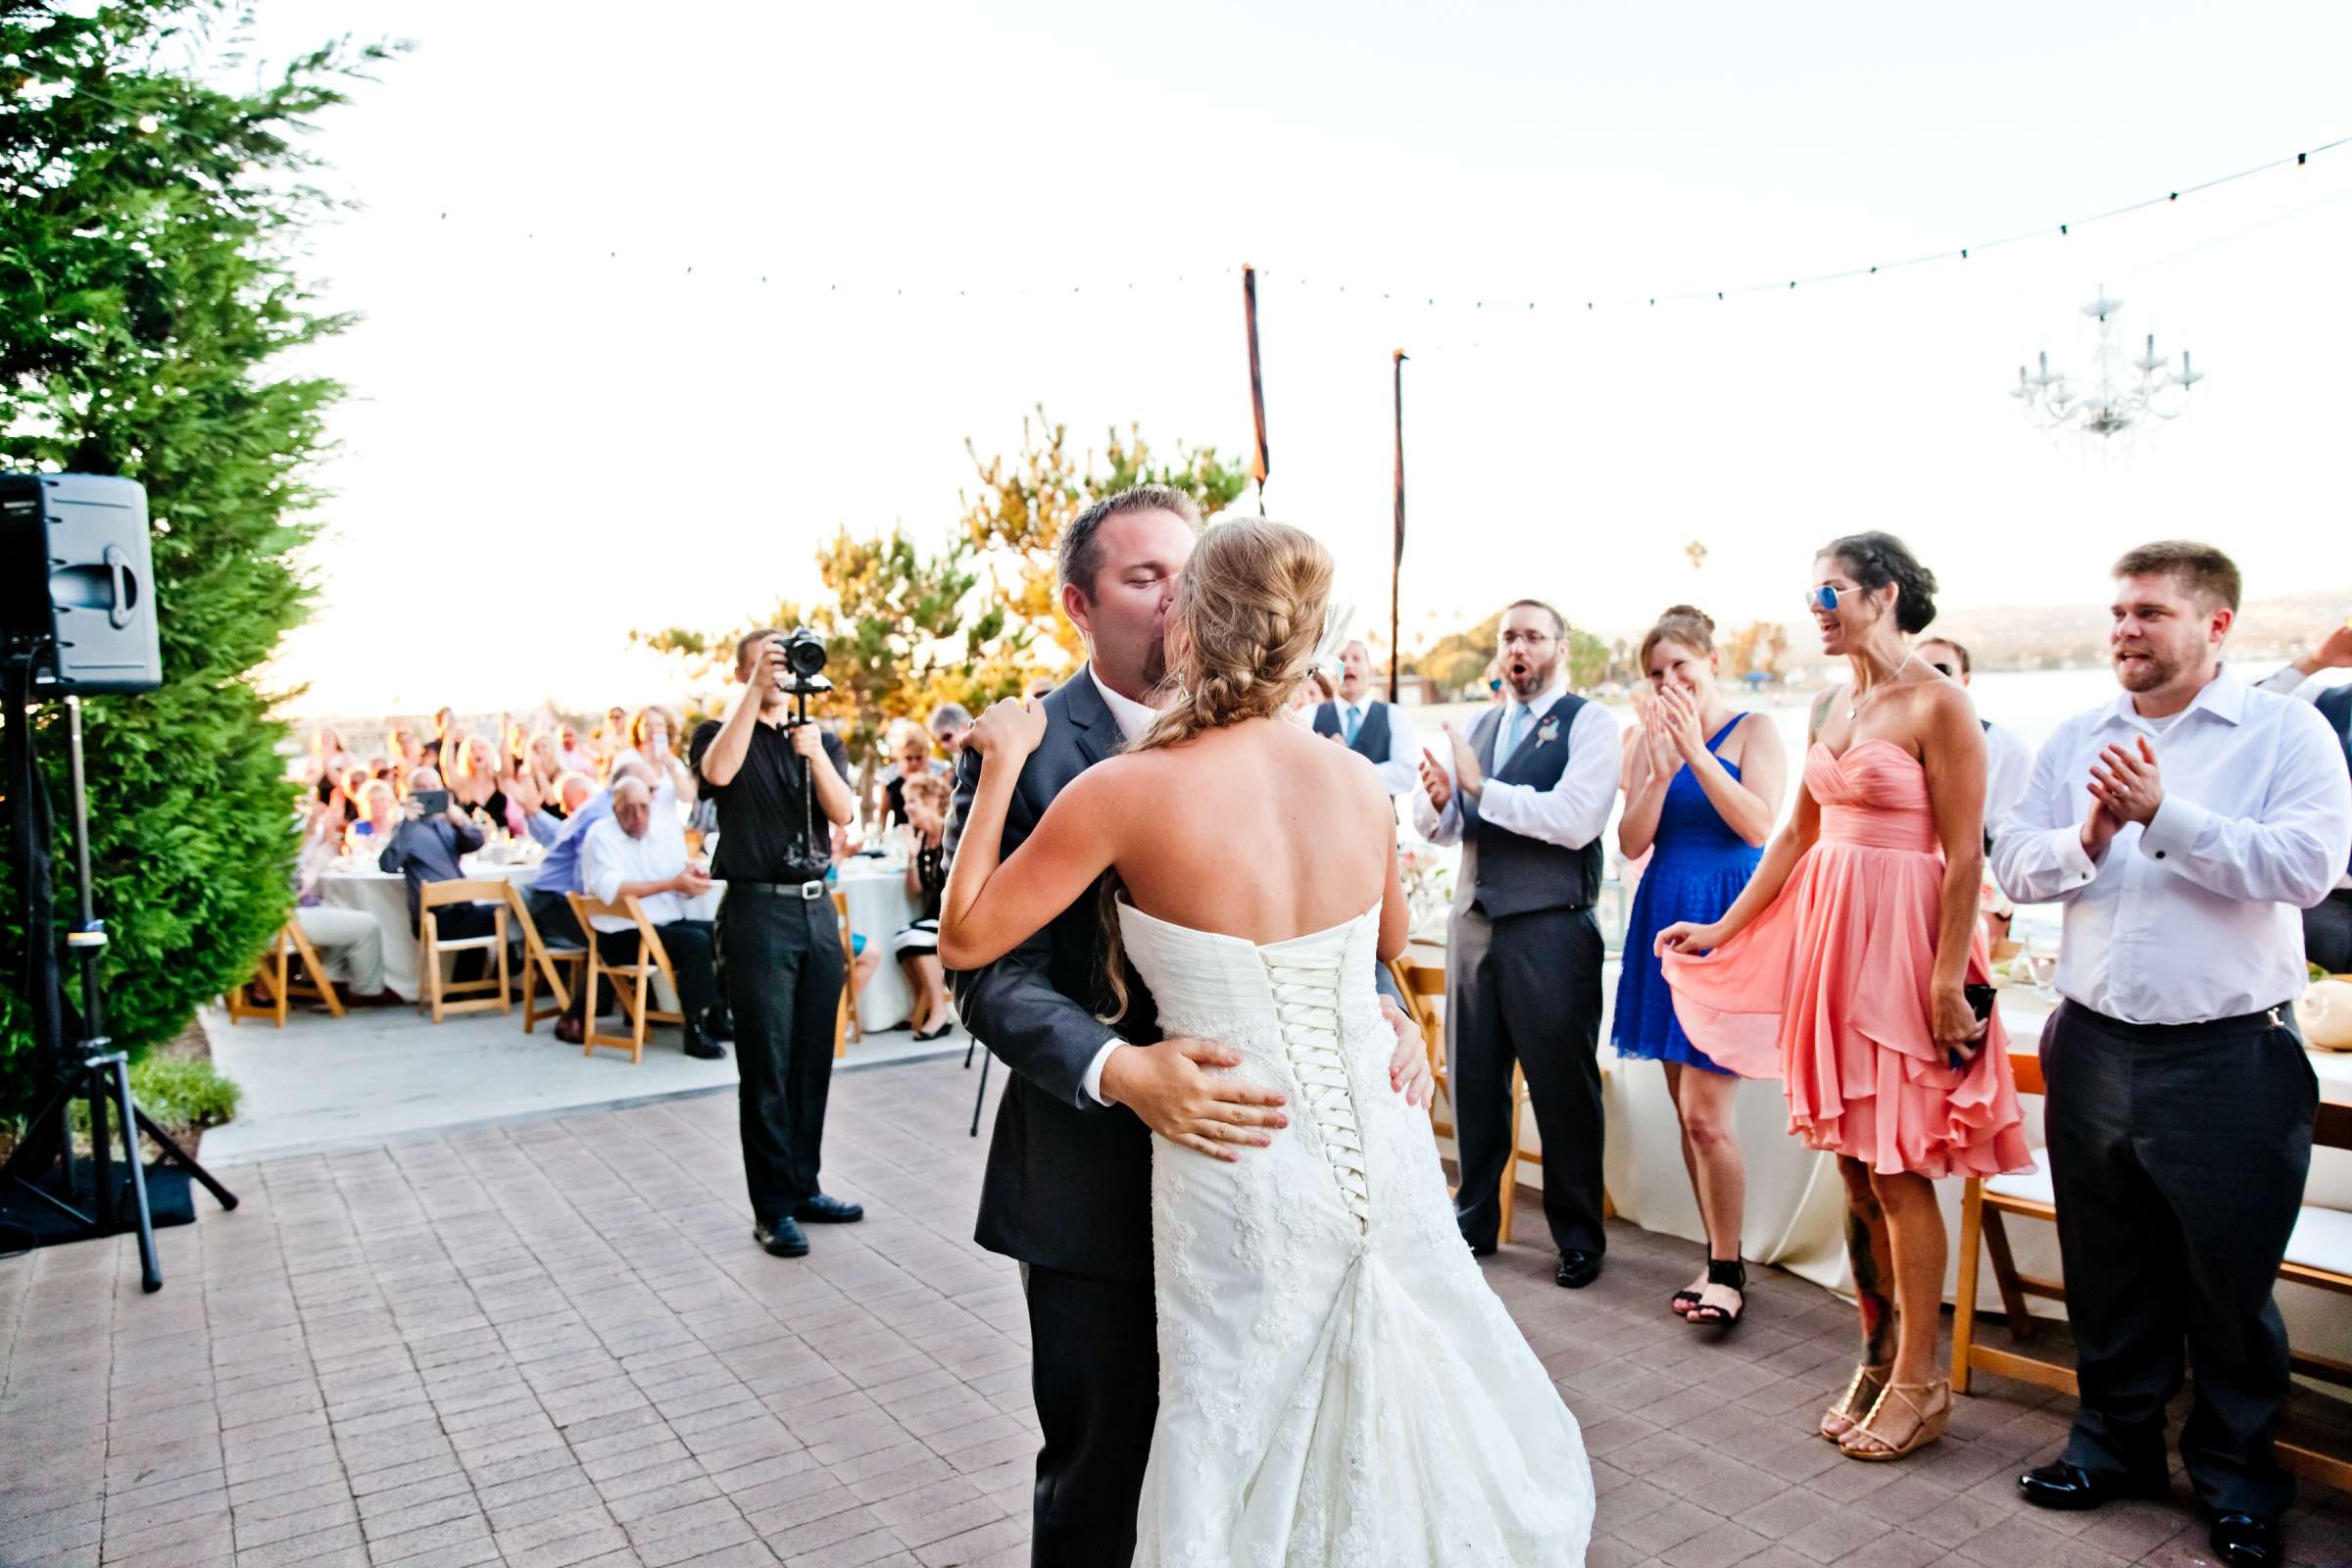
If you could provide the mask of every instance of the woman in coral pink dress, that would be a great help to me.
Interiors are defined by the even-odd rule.
[[[1851,661],[1853,683],[1818,707],[1793,818],[1774,839],[1746,890],[1718,922],[1668,926],[1655,939],[1678,1017],[1690,1040],[1717,1061],[1736,1064],[1777,1052],[1795,1136],[1837,1155],[1849,1200],[1848,1244],[1861,1319],[1864,1359],[1820,1427],[1854,1459],[1898,1459],[1943,1434],[1953,1396],[1936,1370],[1936,1341],[1947,1246],[1933,1181],[1951,1174],[1987,1176],[2031,1162],[1998,1014],[1980,1017],[1967,988],[1989,979],[1978,918],[1986,763],[1984,738],[1967,693],[1910,654],[1908,639],[1934,619],[1935,578],[1896,538],[1875,531],[1837,540],[1817,558],[1809,600],[1826,654]]]

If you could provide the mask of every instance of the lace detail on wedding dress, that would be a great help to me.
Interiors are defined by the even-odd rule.
[[[1339,995],[1347,950],[1328,947],[1314,952],[1260,951],[1275,1004],[1282,1046],[1305,1105],[1311,1125],[1359,1233],[1369,1229],[1370,1210],[1363,1137],[1343,1056]]]

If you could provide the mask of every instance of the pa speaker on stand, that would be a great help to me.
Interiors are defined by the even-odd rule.
[[[77,474],[0,474],[0,724],[4,724],[10,858],[26,944],[22,957],[39,1061],[53,1074],[53,1086],[0,1173],[0,1203],[28,1199],[67,1222],[59,1240],[91,1238],[136,1229],[145,1291],[162,1288],[138,1136],[143,1133],[228,1209],[238,1200],[139,1109],[131,1092],[125,1056],[105,1033],[104,961],[108,935],[93,910],[80,706],[83,695],[150,692],[162,684],[145,493],[137,483],[121,477]],[[80,962],[82,1007],[73,1016],[62,986],[50,852],[53,820],[32,728],[37,706],[65,702],[79,915],[65,939]],[[92,1192],[85,1211],[67,1110],[74,1100],[86,1101],[90,1124]],[[111,1125],[121,1129],[126,1173],[120,1181],[114,1173]]]

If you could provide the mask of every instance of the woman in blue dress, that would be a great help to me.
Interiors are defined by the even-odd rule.
[[[1673,1309],[1694,1325],[1736,1323],[1743,1309],[1744,1271],[1740,1256],[1745,1172],[1732,1123],[1732,1101],[1739,1079],[1690,1043],[1678,1020],[1652,944],[1656,932],[1680,920],[1714,921],[1740,897],[1778,820],[1786,781],[1786,756],[1769,716],[1734,711],[1718,692],[1714,622],[1691,606],[1668,610],[1642,642],[1640,660],[1649,690],[1636,699],[1641,722],[1626,735],[1619,849],[1630,861],[1649,855],[1629,916],[1611,1037],[1621,1056],[1660,1060],[1682,1126],[1682,1152],[1708,1238],[1706,1273],[1673,1298]]]

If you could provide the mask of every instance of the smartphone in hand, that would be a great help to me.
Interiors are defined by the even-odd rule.
[[[1981,1024],[1988,1024],[1997,1002],[1997,989],[1989,984],[1971,983],[1964,986],[1964,998],[1972,1012]],[[1971,1059],[1970,1055],[1955,1048],[1949,1054],[1949,1061],[1954,1070],[1965,1070]]]

